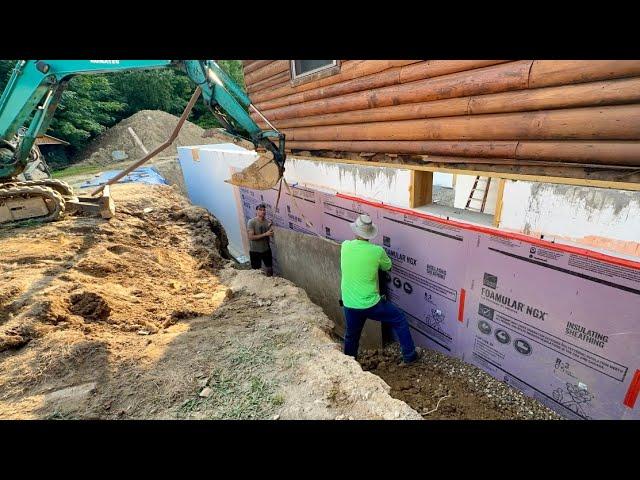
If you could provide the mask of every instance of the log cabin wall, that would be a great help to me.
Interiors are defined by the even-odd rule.
[[[640,168],[640,61],[618,60],[511,60],[341,60],[329,74],[292,79],[291,60],[255,60],[244,62],[245,81],[251,101],[275,126],[286,134],[288,148],[294,151],[376,153],[428,156],[429,161],[452,165],[482,163],[498,169],[510,166],[540,167],[561,166],[615,169],[618,174]],[[253,119],[263,128],[269,127],[254,113]]]

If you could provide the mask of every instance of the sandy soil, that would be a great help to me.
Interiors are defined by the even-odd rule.
[[[121,151],[125,153],[129,162],[142,158],[145,154],[144,150],[139,146],[129,131],[130,127],[150,153],[152,151],[168,139],[177,125],[179,118],[169,113],[157,110],[142,110],[118,123],[94,139],[74,160],[81,165],[90,165],[111,166],[114,162],[113,151]],[[177,147],[230,142],[229,137],[215,131],[207,131],[207,137],[203,137],[206,131],[192,122],[186,121],[182,127],[175,141],[159,154],[163,156],[177,156]]]
[[[340,352],[340,348],[329,336],[330,322],[302,290],[283,279],[264,277],[260,272],[240,270],[222,257],[226,240],[216,220],[200,208],[191,206],[174,188],[125,183],[112,188],[118,211],[112,220],[68,216],[55,223],[0,230],[0,370],[0,418],[299,418],[420,419],[420,415],[401,401],[388,396],[389,385]]]

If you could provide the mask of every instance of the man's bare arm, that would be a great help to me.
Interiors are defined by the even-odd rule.
[[[272,236],[273,234],[273,230],[271,229],[263,234],[255,234],[253,229],[249,228],[250,229],[247,229],[248,238],[251,240],[258,240],[263,238]]]

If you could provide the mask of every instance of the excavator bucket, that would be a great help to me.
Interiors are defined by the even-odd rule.
[[[102,191],[100,197],[83,196],[67,202],[67,210],[74,211],[95,216],[99,216],[105,219],[111,219],[115,214],[115,204],[110,194],[110,190],[107,184]]]
[[[261,154],[256,161],[241,171],[233,174],[231,178],[225,182],[236,186],[259,190],[267,190],[276,186],[282,176],[282,170],[273,159],[273,155],[269,152],[266,154]]]

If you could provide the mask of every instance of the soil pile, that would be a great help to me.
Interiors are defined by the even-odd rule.
[[[69,216],[55,223],[0,230],[0,397],[0,418],[163,419],[182,418],[419,419],[419,415],[402,401],[389,397],[389,386],[377,376],[363,371],[356,361],[344,355],[327,333],[332,325],[321,309],[310,301],[305,292],[284,279],[268,278],[256,271],[238,270],[226,258],[226,235],[216,219],[201,208],[193,206],[172,187],[122,183],[112,188],[117,214],[112,220]]]
[[[75,160],[84,165],[92,165],[107,166],[122,160],[113,158],[113,151],[124,151],[128,157],[128,161],[140,160],[145,154],[141,147],[137,144],[128,129],[132,128],[135,133],[146,148],[150,152],[167,140],[177,125],[179,118],[166,112],[157,110],[142,110],[128,118],[121,121],[94,139],[82,153]],[[230,142],[229,138],[223,134],[207,131],[207,138],[202,137],[206,130],[187,120],[182,127],[176,140],[157,156],[162,157],[177,156],[177,146],[184,146],[222,143]]]

